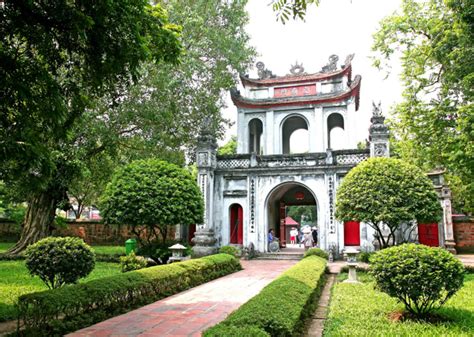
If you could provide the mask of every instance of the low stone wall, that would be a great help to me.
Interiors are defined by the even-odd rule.
[[[13,221],[6,219],[0,219],[0,241],[7,242],[14,242],[18,240],[20,235],[20,227]]]
[[[98,220],[77,220],[69,222],[67,228],[56,230],[54,231],[53,235],[58,236],[68,236],[81,237],[86,243],[96,245],[124,245],[126,240],[134,236],[131,232],[131,227],[124,225],[119,226],[115,225],[107,225]]]
[[[474,254],[474,218],[465,216],[453,216],[453,223],[454,237],[456,244],[456,249],[458,253],[469,252]]]
[[[71,236],[83,238],[86,243],[94,245],[124,245],[126,240],[135,236],[131,231],[131,227],[126,225],[107,225],[98,220],[73,220],[68,222],[68,224],[66,228],[54,230],[52,234],[55,236]],[[13,221],[5,220],[0,220],[0,241],[15,241],[19,239],[20,233],[20,229]],[[170,228],[168,231],[168,238],[174,238],[175,232],[174,228]]]

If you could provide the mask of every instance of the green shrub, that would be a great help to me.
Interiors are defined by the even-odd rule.
[[[147,266],[147,262],[145,258],[141,256],[136,256],[134,252],[133,251],[127,256],[121,256],[120,258],[120,262],[121,272],[125,272],[142,269],[146,267]]]
[[[370,259],[372,255],[376,252],[362,252],[358,254],[357,260],[361,262],[368,263],[370,263]]]
[[[71,284],[76,283],[79,279],[87,276],[95,268],[95,256],[93,251],[81,238],[65,237],[47,237],[28,247],[25,253],[26,259],[25,264],[32,276],[39,276],[42,281],[51,289],[57,288],[67,284]]]
[[[272,336],[260,328],[255,326],[246,326],[240,327],[224,325],[216,325],[205,332],[204,336],[209,337],[267,337]]]
[[[155,159],[147,159],[134,161],[116,171],[101,197],[101,214],[105,222],[114,225],[126,224],[132,227],[132,232],[141,240],[150,243],[159,239],[167,239],[168,230],[170,226],[203,223],[203,198],[195,180],[188,170],[173,164]],[[149,233],[156,234],[149,237],[143,234],[145,230]]]
[[[62,335],[69,331],[76,330],[117,315],[134,308],[148,304],[163,298],[241,269],[240,263],[237,259],[226,254],[218,254],[199,259],[142,269],[66,287],[20,296],[18,302],[19,321],[23,323],[26,330],[25,335]]]
[[[218,331],[227,331],[225,327],[234,327],[240,329],[244,327],[257,327],[272,336],[292,336],[301,334],[304,327],[304,322],[313,312],[319,295],[325,280],[325,272],[326,260],[316,256],[311,256],[304,259],[289,269],[268,285],[258,294],[232,313],[223,321],[214,327],[204,332],[203,336],[217,336]],[[233,336],[231,333],[226,336]]]
[[[187,256],[191,254],[192,250],[188,244],[183,242],[179,240],[168,240],[165,242],[157,242],[149,243],[145,245],[138,248],[137,254],[142,256],[149,257],[159,264],[166,264],[169,258],[171,257],[172,253],[169,248],[177,243],[183,244],[187,248],[184,255]]]
[[[417,316],[423,316],[438,308],[443,304],[462,287],[464,276],[464,268],[461,262],[451,254],[442,248],[436,248],[413,244],[406,244],[378,251],[371,259],[371,273],[375,278],[378,289],[397,299],[404,304],[409,312]]]
[[[305,258],[309,256],[317,256],[321,257],[327,261],[329,256],[327,252],[319,248],[310,248],[305,252],[304,257]]]
[[[223,246],[219,248],[219,253],[228,254],[237,257],[239,256],[239,251],[236,247],[230,246]]]

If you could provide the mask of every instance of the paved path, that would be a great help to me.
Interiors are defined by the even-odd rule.
[[[200,336],[202,331],[226,318],[228,314],[257,294],[277,276],[297,262],[289,260],[253,260],[249,261],[241,261],[245,270],[218,279],[122,315],[113,318],[68,335],[69,336],[98,336],[102,337],[109,336],[139,336],[143,337],[154,336]]]

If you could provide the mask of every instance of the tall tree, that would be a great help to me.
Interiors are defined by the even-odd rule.
[[[404,85],[403,102],[395,106],[392,128],[395,134],[397,154],[403,158],[413,162],[426,169],[430,169],[440,166],[447,168],[455,199],[455,205],[466,212],[474,212],[474,44],[474,4],[472,0],[429,0],[422,1],[404,0],[400,11],[384,19],[374,37],[373,49],[379,53],[375,63],[379,68],[387,68],[393,56],[401,56],[402,68],[401,77]]]
[[[0,150],[2,161],[0,168],[0,179],[28,199],[29,204],[20,241],[10,250],[11,255],[20,252],[28,245],[48,235],[58,202],[64,200],[68,180],[80,171],[80,160],[68,154],[68,145],[78,141],[73,131],[77,122],[95,99],[126,86],[138,77],[140,62],[148,60],[176,62],[181,50],[178,38],[179,27],[168,23],[167,13],[159,6],[150,6],[146,0],[139,1],[131,0],[118,2],[108,1],[5,1],[0,9],[0,33],[1,37],[0,54]]]
[[[98,101],[96,107],[87,113],[78,129],[83,155],[86,154],[86,162],[93,165],[95,156],[106,155],[113,160],[115,166],[128,163],[133,160],[151,157],[164,159],[179,165],[184,165],[184,151],[188,154],[187,158],[192,160],[197,137],[202,121],[206,118],[211,118],[216,136],[223,136],[224,128],[227,123],[222,117],[220,112],[225,106],[224,92],[236,85],[238,73],[245,72],[253,61],[256,51],[248,45],[249,38],[244,28],[249,18],[245,10],[246,1],[238,1],[224,2],[215,0],[186,2],[174,0],[164,3],[172,21],[182,27],[181,38],[185,54],[179,65],[162,66],[158,67],[150,63],[141,68],[141,77],[137,84],[122,91],[105,97]],[[101,176],[87,173],[95,171],[93,167],[87,169],[85,174],[71,185],[77,194],[87,195],[87,186],[103,184],[98,181]],[[85,146],[91,150],[84,151]]]

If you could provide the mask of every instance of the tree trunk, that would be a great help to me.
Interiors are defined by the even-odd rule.
[[[56,200],[50,191],[46,191],[34,196],[29,202],[24,221],[20,240],[11,248],[7,251],[6,255],[17,255],[26,249],[27,246],[36,242],[50,235],[53,221],[55,216],[56,204]]]

